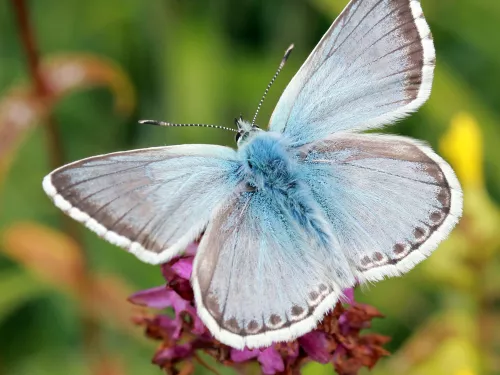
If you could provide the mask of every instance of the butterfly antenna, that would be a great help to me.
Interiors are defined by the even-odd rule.
[[[259,112],[264,101],[271,87],[277,78],[284,66],[292,51],[294,47],[294,44],[291,44],[286,51],[282,60],[275,74],[268,85],[257,108],[256,112],[252,121],[252,126],[254,126]]]
[[[234,132],[238,133],[238,130],[231,128],[216,125],[206,124],[179,124],[153,120],[140,120],[139,123],[142,124],[148,124],[157,126],[174,127],[202,127],[220,129]]]

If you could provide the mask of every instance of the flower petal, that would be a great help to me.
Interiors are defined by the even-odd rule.
[[[155,318],[155,322],[159,327],[167,332],[170,337],[176,340],[180,338],[182,332],[183,324],[182,326],[183,320],[177,318],[173,319],[165,315],[157,315]]]
[[[345,303],[352,304],[355,302],[354,293],[354,288],[349,288],[342,291],[345,299]]]
[[[328,363],[332,359],[332,355],[330,354],[329,347],[330,346],[327,340],[324,332],[317,331],[313,331],[297,339],[299,343],[304,350],[309,356],[313,360],[324,364]]]
[[[231,360],[237,363],[239,363],[247,361],[254,358],[258,357],[261,352],[257,349],[250,350],[250,349],[245,348],[244,350],[232,349],[230,354]]]
[[[195,256],[198,249],[199,242],[193,242],[187,247],[184,253],[185,256]]]
[[[189,357],[193,353],[193,349],[190,343],[179,345],[171,347],[167,347],[160,350],[156,353],[153,359],[153,363],[160,365],[160,366],[166,362],[174,360],[177,360]]]
[[[194,315],[191,316],[193,320],[193,327],[191,331],[191,332],[195,334],[200,335],[204,334],[207,330],[205,326],[201,320],[195,312]]]
[[[274,347],[270,347],[265,349],[259,354],[258,359],[259,363],[261,363],[261,367],[263,374],[270,375],[276,374],[278,372],[283,372],[285,367],[283,360],[281,356]]]
[[[166,285],[157,287],[141,291],[135,293],[128,298],[129,301],[137,305],[145,306],[158,309],[161,309],[172,306],[172,300],[171,291],[166,288]]]
[[[182,258],[180,259],[171,266],[171,269],[180,277],[184,279],[189,280],[191,276],[193,265],[193,261],[194,257],[185,257],[187,258]]]
[[[171,263],[165,263],[161,265],[161,271],[163,276],[168,283],[176,278],[176,274],[175,273],[172,269],[171,267]]]

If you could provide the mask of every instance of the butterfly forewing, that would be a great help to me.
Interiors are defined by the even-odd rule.
[[[206,145],[184,145],[123,152],[89,158],[59,168],[46,177],[43,184],[45,191],[61,209],[107,240],[132,252],[142,260],[151,263],[166,262],[198,237],[206,225],[214,208],[230,195],[236,183],[231,179],[237,166],[235,151],[226,147]]]
[[[270,130],[283,132],[297,143],[302,144],[323,138],[335,132],[361,130],[380,127],[403,117],[420,107],[429,97],[432,83],[435,54],[430,30],[424,18],[419,0],[352,0],[331,27],[288,86],[280,99],[270,122]]]
[[[462,208],[462,192],[455,175],[449,165],[428,147],[412,139],[386,135],[362,134],[336,134],[324,140],[305,146],[301,149],[303,172],[313,195],[323,209],[324,214],[328,219],[341,247],[360,281],[372,281],[381,279],[386,276],[396,276],[408,271],[417,263],[426,258],[451,231],[460,217]]]

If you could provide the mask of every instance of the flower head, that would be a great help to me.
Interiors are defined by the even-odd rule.
[[[164,286],[157,287],[136,293],[129,298],[132,303],[156,309],[172,308],[174,315],[160,314],[151,315],[145,314],[135,317],[135,323],[144,327],[146,335],[151,338],[160,341],[160,345],[152,361],[170,374],[176,374],[181,367],[184,373],[189,373],[193,370],[192,360],[201,361],[196,352],[201,350],[215,358],[224,365],[240,366],[253,362],[259,362],[263,374],[297,374],[301,367],[308,362],[313,361],[325,364],[332,363],[339,375],[355,375],[361,367],[373,367],[382,356],[389,355],[382,345],[389,341],[387,337],[375,334],[360,335],[361,330],[370,327],[372,318],[383,317],[374,307],[355,303],[353,289],[344,290],[346,306],[339,302],[335,307],[314,330],[289,343],[277,343],[266,348],[237,350],[218,342],[210,333],[198,316],[195,307],[193,293],[189,279],[192,271],[192,265],[197,246],[193,243],[182,256],[162,265],[162,273],[168,283]]]

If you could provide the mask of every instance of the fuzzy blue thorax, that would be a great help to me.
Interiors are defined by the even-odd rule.
[[[290,156],[285,143],[280,135],[267,132],[262,131],[253,134],[246,144],[242,145],[240,152],[244,171],[245,179],[249,186],[259,191],[268,192],[273,191],[285,194],[291,188],[295,188],[297,180],[295,162]]]

